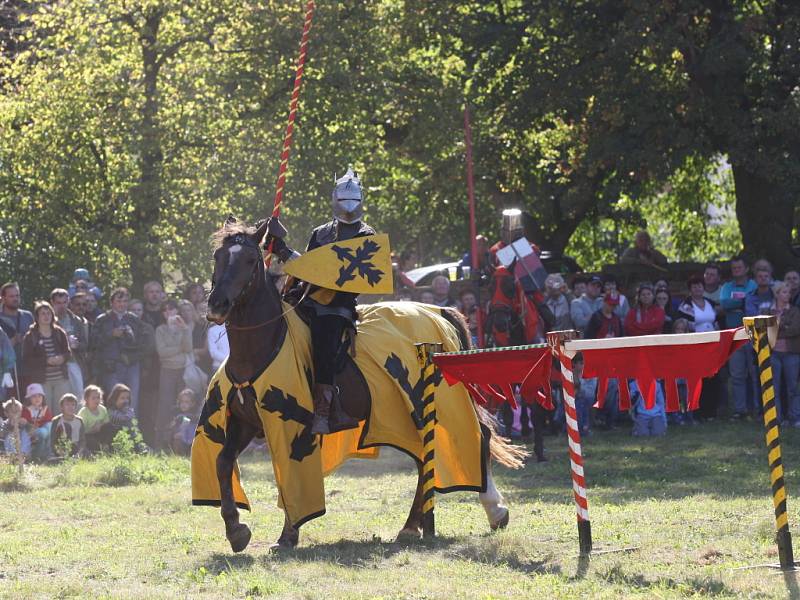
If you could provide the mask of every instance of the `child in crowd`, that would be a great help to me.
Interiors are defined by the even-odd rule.
[[[177,454],[187,456],[190,454],[191,447],[197,425],[198,419],[196,408],[195,395],[192,389],[186,388],[179,393],[176,402],[178,413],[173,421],[171,429],[172,431],[171,444],[173,451]]]
[[[659,385],[655,385],[655,401],[653,407],[649,409],[645,407],[645,400],[639,389],[635,380],[629,380],[628,384],[630,392],[634,425],[632,434],[635,436],[664,436],[667,426],[664,395]]]
[[[141,433],[139,432],[133,408],[130,406],[131,396],[130,388],[123,384],[118,384],[113,387],[108,399],[107,404],[109,420],[109,438],[112,442],[117,434],[121,431],[126,431],[131,439],[137,447],[137,451],[145,451],[146,447],[141,442]]]
[[[101,387],[94,385],[89,385],[84,390],[83,397],[84,405],[77,414],[83,421],[86,431],[86,441],[87,449],[90,453],[99,452],[104,446],[108,446],[111,441],[110,434],[109,415],[105,406],[101,404],[102,397],[103,393]]]
[[[68,393],[63,395],[59,402],[59,407],[62,412],[52,421],[51,432],[51,449],[53,456],[60,458],[71,456],[85,456],[86,451],[85,427],[81,418],[77,415],[78,401],[76,396]]]
[[[32,459],[43,461],[48,460],[50,449],[50,443],[51,423],[53,416],[46,402],[44,387],[36,382],[27,386],[26,397],[28,404],[22,411],[22,418],[30,435],[32,446]]]
[[[6,418],[2,423],[2,429],[4,440],[4,449],[7,454],[12,455],[16,455],[20,450],[26,459],[30,455],[31,449],[31,443],[30,436],[23,423],[22,414],[23,406],[17,399],[11,398],[2,404]]]

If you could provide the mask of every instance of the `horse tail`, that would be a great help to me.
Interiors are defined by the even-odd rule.
[[[524,465],[524,460],[531,454],[525,448],[511,444],[509,440],[501,436],[497,428],[497,423],[490,413],[482,406],[476,403],[471,396],[479,421],[489,432],[489,451],[491,458],[506,467],[517,469]],[[472,348],[471,338],[466,320],[460,312],[453,308],[442,308],[442,317],[456,329],[462,350],[467,350]]]

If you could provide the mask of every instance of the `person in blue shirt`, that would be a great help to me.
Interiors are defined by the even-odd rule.
[[[734,413],[731,417],[738,419],[745,417],[748,413],[748,409],[755,411],[757,406],[758,392],[758,383],[755,359],[755,355],[750,344],[745,344],[730,357],[728,365],[732,385],[733,405]],[[748,266],[743,256],[737,255],[730,260],[730,267],[733,279],[723,285],[720,294],[720,303],[724,311],[724,321],[726,330],[741,327],[745,311],[745,298],[757,289],[756,283],[748,277]]]
[[[628,383],[630,392],[634,425],[632,433],[635,436],[663,436],[666,432],[667,424],[664,395],[659,385],[655,385],[655,401],[653,407],[649,409],[645,407],[645,401],[639,389],[635,380],[629,380]]]

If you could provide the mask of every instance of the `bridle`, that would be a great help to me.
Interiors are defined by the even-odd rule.
[[[237,295],[231,302],[231,306],[228,315],[233,311],[239,302],[250,290],[254,283],[259,272],[259,264],[263,264],[264,261],[262,252],[258,244],[254,242],[247,234],[239,233],[231,237],[229,243],[226,239],[226,243],[239,245],[255,249],[258,255],[258,260],[255,262],[248,280]],[[212,276],[212,292],[216,285],[216,278]],[[226,316],[225,325],[229,326]]]
[[[247,295],[254,283],[259,273],[259,265],[264,265],[264,258],[260,246],[256,243],[246,234],[240,233],[230,237],[230,243],[255,248],[258,254],[258,259],[255,263],[248,281],[233,300],[229,311],[224,322],[226,329],[230,329],[238,331],[245,331],[258,329],[266,326],[282,318],[291,312],[295,310],[300,303],[308,294],[309,288],[307,287],[303,295],[296,305],[263,322],[250,326],[239,326],[231,324],[228,320],[228,317],[233,311],[241,299]],[[212,276],[212,289],[216,284],[215,280]]]

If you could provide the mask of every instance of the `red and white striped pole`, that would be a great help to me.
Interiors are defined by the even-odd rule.
[[[565,412],[573,489],[576,506],[580,554],[587,555],[592,552],[592,539],[586,491],[586,486],[581,445],[581,439],[575,402],[575,389],[572,362],[575,352],[569,352],[565,350],[564,343],[576,337],[576,331],[558,331],[548,333],[548,342],[559,362],[562,379],[563,399]]]
[[[306,6],[304,22],[299,54],[290,105],[288,120],[280,160],[279,172],[271,217],[278,217],[280,212],[280,205],[282,201],[294,125],[296,118],[298,103],[308,48],[308,43],[315,3],[313,0],[309,0]],[[267,250],[267,257],[266,262],[268,267],[271,261],[272,240]]]

